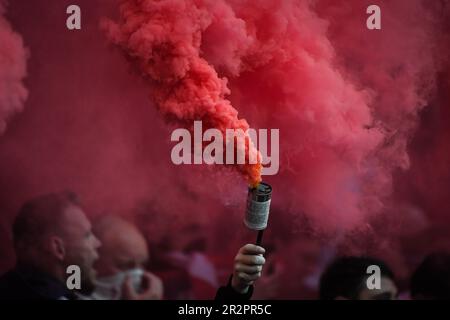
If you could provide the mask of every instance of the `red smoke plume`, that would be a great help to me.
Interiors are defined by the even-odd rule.
[[[27,91],[22,81],[26,74],[26,67],[27,53],[20,35],[13,31],[11,26],[4,16],[6,7],[6,1],[0,0],[0,137],[6,129],[7,121],[11,116],[21,111],[23,107],[23,104],[27,97]]]
[[[149,88],[156,103],[162,113],[170,119],[175,119],[192,129],[194,120],[201,120],[206,128],[218,128],[225,137],[225,129],[241,129],[245,132],[249,127],[247,121],[238,118],[238,112],[225,97],[230,94],[226,79],[220,78],[214,69],[201,55],[202,34],[210,24],[213,17],[206,8],[197,7],[194,1],[123,1],[121,8],[121,20],[117,25],[110,21],[106,26],[113,41],[124,49],[128,56],[135,60],[138,64],[140,73],[151,81]],[[250,185],[255,186],[261,181],[261,160],[258,154],[258,163],[254,165],[250,164],[238,165],[239,169],[247,179]],[[249,153],[257,153],[247,134],[246,139],[246,159],[249,159]]]

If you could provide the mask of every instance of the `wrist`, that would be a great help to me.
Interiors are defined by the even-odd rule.
[[[234,290],[240,294],[244,294],[248,293],[250,286],[241,282],[233,275],[232,278],[231,282],[231,286]]]

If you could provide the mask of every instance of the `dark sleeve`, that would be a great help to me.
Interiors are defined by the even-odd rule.
[[[249,301],[253,293],[253,286],[250,286],[246,294],[241,294],[235,291],[231,285],[231,283],[232,275],[229,279],[227,286],[220,287],[217,292],[216,295],[215,300],[218,301]]]

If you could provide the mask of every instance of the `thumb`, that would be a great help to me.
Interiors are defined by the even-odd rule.
[[[123,298],[128,300],[132,300],[136,298],[136,294],[134,290],[130,276],[126,276],[125,280],[122,285],[122,296]]]

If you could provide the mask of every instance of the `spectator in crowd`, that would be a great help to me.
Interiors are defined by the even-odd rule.
[[[149,257],[149,252],[147,244],[141,232],[131,223],[117,216],[104,216],[94,223],[94,232],[103,244],[99,251],[99,258],[95,265],[97,273],[96,288],[91,297],[92,299],[105,300],[130,299],[135,300],[159,300],[163,298],[163,285],[161,280],[155,275],[145,270]]]
[[[95,271],[93,265],[98,256],[97,250],[101,244],[91,230],[91,225],[82,207],[73,193],[53,193],[34,198],[23,205],[13,223],[13,240],[17,263],[15,267],[0,278],[0,299],[42,299],[47,300],[64,299],[76,299],[78,294],[90,294],[94,288]],[[68,289],[66,283],[68,275],[67,268],[73,264],[80,268],[80,289],[72,291]]]
[[[188,285],[184,293],[184,299],[207,299],[214,295],[219,286],[219,282],[216,267],[211,259],[208,249],[208,239],[205,225],[197,223],[192,223],[183,226],[176,232],[172,238],[170,249],[165,251],[165,261],[171,270],[181,270],[185,277]]]
[[[411,298],[415,300],[450,300],[450,254],[446,253],[434,253],[427,256],[412,275],[411,282]]]
[[[397,298],[398,291],[395,282],[393,273],[384,262],[373,258],[365,257],[341,257],[332,262],[321,276],[319,292],[320,299],[325,300],[337,300],[341,299],[354,300],[392,300]],[[375,273],[368,272],[369,266],[377,266],[380,271],[380,288],[369,288],[367,281],[370,276]]]

